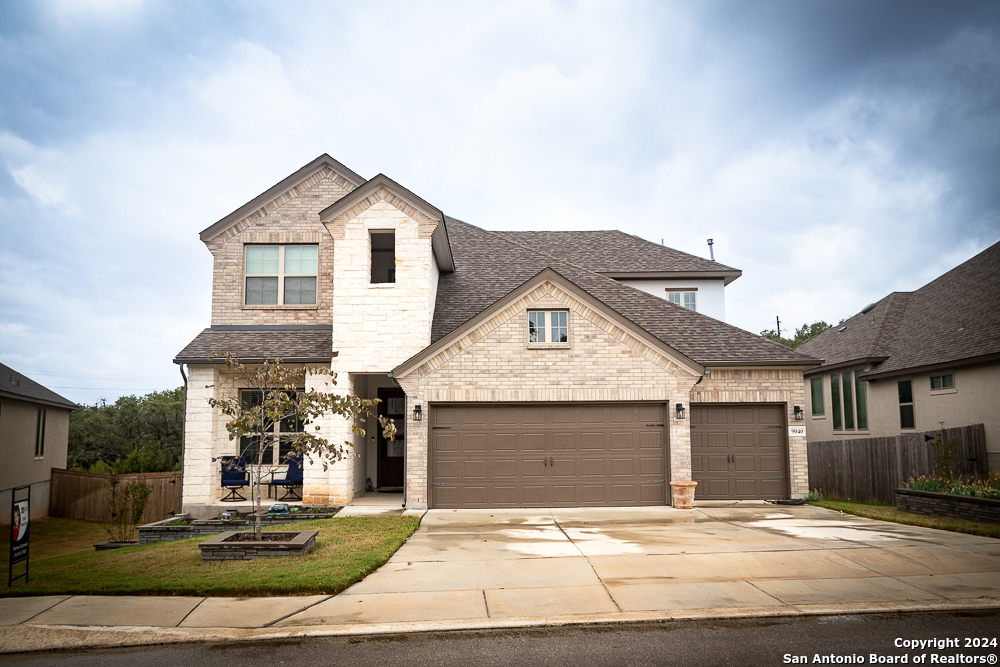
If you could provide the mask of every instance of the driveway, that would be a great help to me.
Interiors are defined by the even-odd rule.
[[[972,605],[1000,606],[1000,540],[876,521],[811,506],[722,506],[683,511],[670,508],[591,508],[528,510],[430,510],[424,517],[420,528],[383,568],[337,596],[281,620],[275,627],[488,619],[530,619],[564,617],[628,618],[657,611],[668,615],[806,613],[834,609],[902,609],[950,607],[959,602]]]

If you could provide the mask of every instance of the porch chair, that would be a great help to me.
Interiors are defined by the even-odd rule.
[[[286,494],[277,500],[302,500],[301,494],[295,494],[295,488],[303,486],[302,454],[293,454],[288,457],[288,467],[283,478],[274,478],[275,473],[271,472],[271,478],[265,482],[272,486],[286,488]]]
[[[244,458],[241,456],[224,456],[220,458],[221,462],[221,485],[223,489],[229,489],[230,493],[222,498],[220,502],[229,502],[246,501],[246,498],[239,494],[238,490],[249,485],[249,479]]]

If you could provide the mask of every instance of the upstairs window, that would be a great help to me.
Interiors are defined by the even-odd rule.
[[[908,380],[898,382],[898,388],[900,423],[900,429],[910,429],[915,428],[915,422],[912,387],[912,382]]]
[[[245,303],[249,305],[313,305],[317,303],[316,296],[318,257],[318,247],[310,245],[266,246],[246,246],[246,262],[245,266],[246,280]]]
[[[371,284],[395,283],[395,236],[393,231],[371,231]]]
[[[954,387],[954,382],[953,375],[949,374],[948,375],[936,376],[932,376],[930,379],[932,391],[933,390],[945,389]]]
[[[674,304],[681,305],[686,308],[697,312],[697,290],[693,288],[689,288],[673,291],[668,288],[667,291],[668,300]]]
[[[528,343],[568,343],[568,311],[528,311]]]

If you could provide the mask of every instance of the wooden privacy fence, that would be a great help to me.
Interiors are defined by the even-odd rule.
[[[53,468],[50,490],[49,516],[85,520],[110,522],[111,518],[107,505],[108,489],[107,483],[109,475],[78,472]],[[154,488],[140,523],[146,523],[161,520],[181,511],[181,472],[173,472],[131,474],[119,475],[122,485],[139,477]]]
[[[902,487],[909,478],[933,474],[936,465],[935,453],[927,436],[934,440],[941,434],[939,430],[893,436],[813,442],[807,444],[810,490],[820,489],[825,498],[895,504],[895,488]],[[946,429],[946,438],[957,440],[956,453],[958,471],[964,478],[984,478],[988,476],[985,431],[983,423]]]

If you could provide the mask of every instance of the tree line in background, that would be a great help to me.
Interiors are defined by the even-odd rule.
[[[104,401],[72,412],[70,416],[68,452],[68,467],[90,472],[114,472],[123,474],[180,470],[182,424],[183,420],[183,388],[176,389],[149,393],[141,397],[125,396],[110,404]]]
[[[804,324],[801,328],[797,329],[793,338],[785,338],[781,336],[774,330],[765,330],[760,332],[761,336],[795,349],[833,326],[823,321],[818,321],[812,324]],[[845,321],[841,319],[841,324]]]

